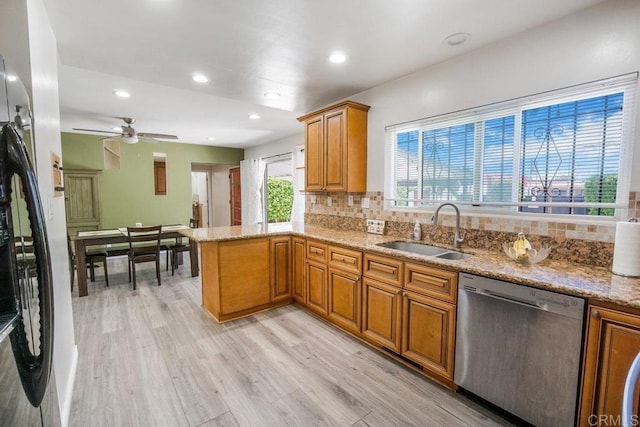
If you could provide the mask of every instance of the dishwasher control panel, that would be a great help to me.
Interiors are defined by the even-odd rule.
[[[460,273],[459,278],[460,291],[472,292],[537,309],[551,312],[568,317],[578,319],[582,319],[584,315],[584,299],[579,297],[571,296],[555,292],[485,277],[466,273]]]

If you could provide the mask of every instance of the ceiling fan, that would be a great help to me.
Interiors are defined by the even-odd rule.
[[[125,125],[121,125],[122,130],[119,136],[116,132],[91,129],[72,128],[74,129],[72,130],[114,134],[118,136],[104,138],[103,141],[108,140],[120,140],[129,144],[134,144],[140,141],[151,143],[156,143],[161,142],[155,138],[168,139],[179,139],[176,135],[165,134],[144,132],[137,132],[131,125],[135,123],[135,119],[126,117],[118,117],[125,122]]]

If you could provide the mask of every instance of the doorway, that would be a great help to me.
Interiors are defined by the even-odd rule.
[[[209,198],[210,190],[209,177],[210,173],[206,171],[192,171],[191,175],[192,185],[192,218],[196,220],[198,227],[209,227],[210,220],[209,219],[210,214],[209,207]]]
[[[241,190],[240,167],[235,167],[230,169],[229,170],[229,179],[230,197],[229,204],[230,202],[230,207],[231,225],[242,225],[241,194]]]
[[[292,154],[288,154],[274,157],[270,159],[266,160],[265,175],[265,181],[266,185],[263,186],[264,196],[264,223],[286,222],[290,222],[292,212],[294,192],[293,181],[293,169]]]
[[[200,220],[199,227],[206,227],[227,226],[232,225],[231,221],[229,205],[230,197],[230,190],[229,171],[236,165],[204,164],[192,164],[191,170],[192,192],[192,217]]]

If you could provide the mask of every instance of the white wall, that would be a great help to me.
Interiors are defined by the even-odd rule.
[[[300,133],[282,139],[271,143],[248,148],[245,149],[244,155],[244,159],[261,158],[287,153],[293,153],[296,145],[304,144],[304,129],[303,124],[300,124]]]
[[[58,91],[57,58],[56,41],[51,29],[42,0],[2,0],[2,12],[0,16],[0,51],[10,65],[15,68],[31,96],[32,108],[34,118],[33,129],[36,151],[35,161],[38,174],[39,188],[47,219],[47,228],[51,257],[54,286],[55,315],[53,369],[55,374],[62,424],[67,425],[77,358],[77,349],[75,345],[70,288],[69,266],[67,252],[64,197],[53,199],[52,172],[50,156],[51,152],[61,154]],[[49,210],[49,200],[51,200],[51,210]]]
[[[358,94],[350,98],[371,106],[368,118],[368,191],[382,191],[384,187],[384,156],[385,126],[518,97],[640,70],[640,0],[609,0],[594,7],[461,56]],[[631,191],[640,191],[640,167],[633,171]],[[640,164],[640,143],[635,143],[634,164]],[[635,141],[640,140],[640,126],[636,125]],[[636,115],[640,119],[640,104]]]

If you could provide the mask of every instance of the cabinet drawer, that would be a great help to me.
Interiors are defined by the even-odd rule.
[[[447,301],[456,302],[457,298],[457,288],[458,274],[459,273],[411,263],[405,263],[405,284],[404,289],[417,292]]]
[[[365,253],[364,258],[364,276],[380,280],[386,283],[396,285],[400,287],[402,285],[403,271],[403,262],[395,259]]]
[[[328,263],[329,266],[343,270],[360,274],[362,270],[362,252],[347,249],[333,246],[329,246],[328,249],[329,258]]]
[[[327,262],[327,245],[325,244],[313,241],[307,241],[306,250],[306,258],[309,260],[313,260],[325,263]]]

